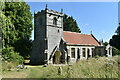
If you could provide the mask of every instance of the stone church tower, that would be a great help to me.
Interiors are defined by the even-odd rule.
[[[56,63],[60,63],[60,59],[63,52],[63,41],[64,43],[63,38],[63,14],[62,12],[64,11],[59,12],[51,10],[48,9],[47,4],[45,10],[41,10],[41,12],[38,11],[38,13],[34,13],[34,37],[33,46],[31,54],[30,63],[33,64],[45,64]]]

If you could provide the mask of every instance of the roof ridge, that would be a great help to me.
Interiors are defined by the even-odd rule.
[[[68,31],[62,31],[65,32],[74,33],[79,34],[88,35],[92,35],[90,34],[85,34],[76,32]]]

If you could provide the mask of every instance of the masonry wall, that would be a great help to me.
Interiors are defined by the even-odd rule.
[[[94,52],[95,46],[85,46],[79,45],[81,46],[77,45],[67,45],[68,56],[70,57],[70,62],[76,62],[78,58],[78,55],[77,54],[79,54],[80,58],[79,57],[80,61],[82,59],[87,59],[88,58],[88,54],[87,53],[89,48],[90,53],[89,51],[90,58],[91,57],[95,56],[94,55]],[[72,58],[71,55],[71,48],[75,48],[75,58]],[[83,57],[83,47],[85,50],[85,57]],[[78,49],[79,49],[79,53],[78,53]],[[93,49],[93,53],[92,51]]]
[[[49,59],[51,54],[52,53],[54,48],[57,46],[59,48],[60,43],[61,39],[63,36],[63,14],[49,10],[46,8],[47,9],[40,11],[42,12],[37,12],[39,13],[35,14],[34,19],[34,35],[33,48],[31,54],[31,64],[40,64],[49,63]],[[57,25],[53,24],[53,19],[56,18],[57,20]]]
[[[50,56],[53,51],[53,49],[57,46],[59,49],[60,42],[63,36],[63,23],[62,25],[63,18],[61,16],[52,14],[51,16],[48,12],[46,19],[47,17],[47,40],[48,44],[47,42],[48,47],[47,54],[48,52],[48,56],[47,57],[49,61]],[[54,17],[56,17],[57,19],[57,25],[54,25],[53,22]],[[59,16],[60,17],[58,17],[58,16]]]
[[[44,64],[45,57],[46,57],[44,53],[46,48],[47,48],[47,47],[46,43],[47,45],[46,40],[46,24],[45,26],[46,22],[46,16],[44,12],[40,13],[39,13],[34,16],[34,40],[32,49],[31,58],[31,64]]]
[[[95,55],[102,56],[106,56],[106,51],[104,46],[96,46],[95,49]]]

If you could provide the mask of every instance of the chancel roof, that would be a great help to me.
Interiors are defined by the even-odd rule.
[[[100,45],[96,38],[91,34],[83,34],[74,32],[64,31],[63,32],[63,36],[66,43],[70,45],[90,45],[99,46]]]

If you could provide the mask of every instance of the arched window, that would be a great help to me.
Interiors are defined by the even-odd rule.
[[[57,25],[57,21],[56,17],[54,17],[53,22],[54,25]]]
[[[83,57],[86,57],[86,48],[82,48],[83,53]]]
[[[75,58],[75,48],[71,48],[71,58]]]

